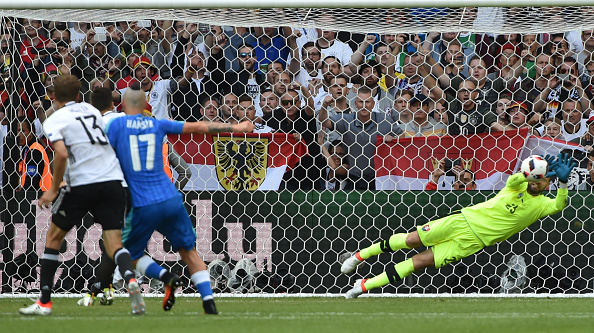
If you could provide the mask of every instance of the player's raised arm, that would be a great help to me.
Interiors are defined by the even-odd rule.
[[[242,132],[247,133],[252,132],[254,128],[254,124],[251,122],[243,122],[239,124],[230,124],[210,122],[199,121],[197,122],[185,122],[183,128],[182,133],[211,134],[215,133],[232,132]]]
[[[527,168],[530,169],[530,167],[524,164],[526,163],[526,159],[522,165],[521,170],[515,174],[509,177],[506,183],[506,187],[513,190],[518,190],[529,181],[534,179],[529,175],[531,171],[534,172],[541,172],[536,170],[523,170]],[[556,162],[554,157],[550,155],[547,155],[543,158],[541,155],[536,157],[547,162],[546,166],[547,168],[545,178],[549,178],[556,175],[554,168],[556,166]],[[531,167],[534,168],[535,166]]]
[[[566,154],[562,154],[560,153],[556,161],[553,164],[549,159],[550,168],[552,169],[552,173],[558,177],[559,183],[557,194],[554,200],[554,204],[548,206],[543,213],[542,217],[549,215],[555,214],[561,211],[566,207],[568,199],[568,187],[567,183],[572,170],[578,164],[573,159]]]

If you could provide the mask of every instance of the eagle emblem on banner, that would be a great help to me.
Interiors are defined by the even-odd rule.
[[[265,179],[268,162],[268,138],[241,138],[229,136],[219,136],[218,139],[214,136],[214,150],[216,161],[216,169],[218,180],[222,187],[229,191],[236,191],[245,190],[252,191],[257,190]]]

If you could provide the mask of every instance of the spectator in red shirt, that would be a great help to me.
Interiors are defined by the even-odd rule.
[[[43,50],[48,42],[48,39],[41,35],[42,22],[39,20],[22,19],[22,24],[25,35],[24,36],[19,50],[21,58],[21,70],[32,67],[33,60],[36,58],[40,50]],[[49,55],[42,51],[40,57],[43,61],[45,63],[49,61]]]

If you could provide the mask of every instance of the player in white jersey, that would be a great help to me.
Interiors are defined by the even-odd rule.
[[[114,279],[114,272],[116,269],[116,264],[107,254],[102,246],[102,254],[100,263],[95,269],[95,280],[89,284],[89,292],[84,295],[77,303],[83,306],[89,306],[94,305],[98,297],[100,305],[112,305],[114,300],[115,290],[112,283],[118,281],[119,275],[116,271],[116,275]],[[91,95],[91,104],[101,112],[105,126],[114,119],[126,115],[122,112],[115,112],[113,99],[111,90],[104,88],[96,88]],[[190,168],[170,145],[168,156],[171,167],[175,169],[178,174],[178,178],[176,182],[176,186],[178,190],[182,189],[184,184],[188,182],[191,175],[190,171],[184,171]],[[184,285],[180,277],[159,266],[165,273],[154,276],[145,273],[147,277],[161,280],[165,285],[166,291],[168,287],[174,290],[178,287]],[[174,292],[167,294],[163,302],[163,306],[166,311],[170,310],[175,302]],[[126,190],[126,216],[131,208],[130,194],[127,189],[127,185],[124,180],[122,184]],[[154,262],[147,256],[143,261]],[[134,83],[130,88],[138,90],[138,87],[134,88]],[[137,277],[142,275],[137,270]]]
[[[44,132],[51,142],[55,152],[53,164],[54,176],[50,190],[46,191],[38,201],[39,207],[49,207],[52,202],[52,221],[46,235],[45,248],[41,262],[40,281],[41,297],[32,305],[18,310],[23,315],[50,315],[52,311],[51,295],[54,277],[59,264],[59,248],[68,231],[73,227],[80,224],[82,219],[88,212],[92,213],[96,221],[102,225],[105,248],[108,253],[120,267],[120,271],[128,284],[133,314],[144,314],[145,306],[138,283],[135,279],[130,254],[121,244],[121,231],[124,221],[125,193],[121,183],[124,178],[119,163],[103,129],[103,122],[100,112],[88,103],[75,103],[80,94],[80,82],[75,75],[61,75],[54,80],[56,110],[44,123]],[[66,186],[61,186],[62,180],[66,181]]]
[[[83,294],[82,298],[78,300],[77,305],[88,306],[94,305],[98,297],[100,305],[112,305],[115,297],[115,290],[113,287],[113,274],[117,267],[115,263],[109,256],[103,245],[101,247],[102,254],[99,265],[95,267],[94,281],[90,280],[88,293]],[[125,115],[125,113],[115,112],[112,94],[111,90],[104,88],[95,88],[91,95],[91,103],[102,115],[104,126],[115,118]],[[129,194],[126,192],[127,206],[129,208]],[[127,185],[124,179],[122,185],[125,189]]]

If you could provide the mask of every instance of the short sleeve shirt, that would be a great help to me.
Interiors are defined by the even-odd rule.
[[[357,178],[365,177],[370,179],[375,177],[375,171],[373,159],[376,149],[377,136],[387,136],[385,135],[397,136],[403,132],[397,124],[395,124],[385,113],[372,112],[370,121],[364,124],[357,118],[357,112],[346,114],[340,114],[330,117],[334,124],[334,130],[341,135],[342,142],[347,146],[348,150],[347,158],[350,166],[349,173],[352,177]]]

